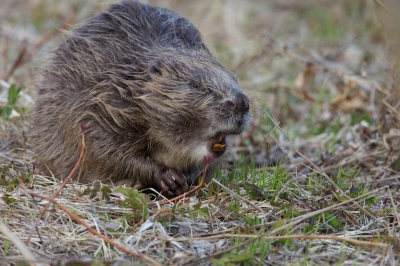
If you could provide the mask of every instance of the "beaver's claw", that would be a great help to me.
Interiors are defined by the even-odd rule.
[[[166,197],[168,198],[172,198],[182,194],[188,191],[188,185],[186,181],[186,177],[179,171],[175,169],[171,168],[169,168],[162,172],[160,177],[161,179],[161,189],[160,193]]]

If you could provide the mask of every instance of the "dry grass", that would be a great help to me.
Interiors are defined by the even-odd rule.
[[[0,119],[0,265],[14,265],[20,262],[35,265],[75,265],[78,261],[84,265],[138,264],[191,265],[236,265],[397,265],[400,259],[398,252],[400,240],[398,216],[400,165],[398,145],[400,134],[392,125],[397,109],[386,111],[382,102],[390,93],[390,62],[386,54],[387,47],[379,16],[381,8],[375,1],[261,1],[149,1],[153,4],[166,6],[188,17],[200,30],[211,49],[224,64],[238,75],[240,83],[253,100],[254,126],[240,141],[231,171],[224,171],[202,192],[181,200],[177,204],[158,205],[120,188],[94,183],[89,185],[67,184],[47,211],[35,228],[36,219],[61,184],[56,178],[43,176],[33,170],[26,117],[34,90],[33,83],[39,76],[38,70],[47,53],[60,41],[55,29],[81,22],[90,14],[106,5],[91,1],[56,1],[52,0],[24,1],[7,0],[0,3],[0,74],[2,82],[25,87],[10,120]],[[5,87],[0,87],[0,106],[4,106],[4,97]],[[18,184],[22,175],[24,185]]]

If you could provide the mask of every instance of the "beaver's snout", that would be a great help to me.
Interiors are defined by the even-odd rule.
[[[247,96],[244,94],[240,92],[238,92],[234,94],[232,98],[224,102],[225,106],[225,107],[233,113],[240,114],[244,114],[248,112],[249,110],[249,102],[250,102]]]

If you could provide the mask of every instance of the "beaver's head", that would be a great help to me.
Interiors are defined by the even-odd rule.
[[[139,97],[141,109],[147,114],[149,129],[149,136],[156,146],[160,145],[160,152],[155,154],[156,159],[168,166],[182,170],[182,162],[188,165],[202,163],[204,156],[219,159],[225,156],[232,146],[231,136],[242,133],[250,123],[251,115],[249,109],[250,100],[239,87],[235,76],[224,68],[216,59],[207,52],[201,50],[197,51],[186,51],[175,50],[167,52],[164,51],[154,56],[148,67],[148,75],[149,79],[143,94]]]

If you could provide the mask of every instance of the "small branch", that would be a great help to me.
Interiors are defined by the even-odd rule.
[[[374,1],[386,14],[388,17],[390,14],[389,9],[379,0],[374,0]]]
[[[398,205],[395,202],[393,198],[393,197],[392,193],[390,189],[386,190],[388,191],[389,197],[391,201],[393,208],[393,213],[394,217],[393,220],[393,224],[392,231],[395,231],[395,228],[394,227],[396,223],[396,220],[399,220],[399,216],[397,210]],[[399,228],[400,228],[400,223],[397,223]]]
[[[160,264],[149,257],[143,254],[137,253],[128,249],[109,238],[100,233],[96,230],[92,228],[87,224],[78,216],[69,211],[67,208],[55,201],[51,198],[37,194],[29,190],[23,185],[25,191],[31,195],[33,197],[38,197],[42,199],[47,200],[54,203],[58,207],[68,215],[74,220],[83,226],[90,232],[95,235],[101,238],[106,242],[110,244],[121,251],[125,253],[144,260],[145,261],[152,265],[161,266],[161,264]]]
[[[146,255],[137,253],[129,250],[125,247],[119,244],[107,237],[103,235],[88,225],[78,216],[72,213],[65,207],[54,200],[65,186],[72,178],[75,173],[83,160],[86,148],[84,134],[86,130],[85,125],[82,125],[82,146],[79,158],[74,167],[68,176],[54,194],[51,198],[41,195],[35,193],[27,188],[20,179],[20,186],[32,197],[36,197],[49,201],[45,206],[40,213],[25,242],[29,243],[31,237],[34,230],[37,226],[43,214],[47,210],[51,203],[56,205],[63,211],[67,214],[74,220],[83,226],[89,231],[93,234],[101,238],[105,241],[121,251],[131,255],[142,259],[152,265],[156,265],[157,266],[161,265]]]
[[[6,81],[7,81],[17,68],[30,60],[33,56],[44,44],[57,35],[60,29],[65,29],[69,24],[73,18],[75,14],[75,12],[73,9],[66,17],[62,22],[59,27],[50,32],[43,36],[39,42],[29,51],[27,49],[27,40],[25,39],[22,43],[19,50],[18,56],[14,62],[13,63],[9,71],[5,71],[3,76],[2,79]],[[2,54],[6,54],[5,50]],[[8,48],[7,46],[5,49]]]
[[[386,97],[386,99],[382,100],[382,103],[389,109],[398,116],[400,117],[400,113],[390,104],[385,100],[391,96],[387,96],[389,97]]]
[[[56,28],[50,32],[44,35],[37,44],[34,45],[34,46],[29,52],[26,56],[23,62],[24,63],[25,63],[30,60],[37,51],[47,42],[53,38],[62,30],[66,29],[74,17],[75,15],[75,9],[72,9],[65,17],[61,23],[60,26]]]
[[[24,57],[27,51],[27,41],[28,40],[24,39],[19,49],[18,55],[14,62],[13,63],[9,71],[5,71],[3,76],[2,79],[6,81],[9,79],[9,78],[14,72],[18,67],[20,65],[21,65],[24,59]]]

